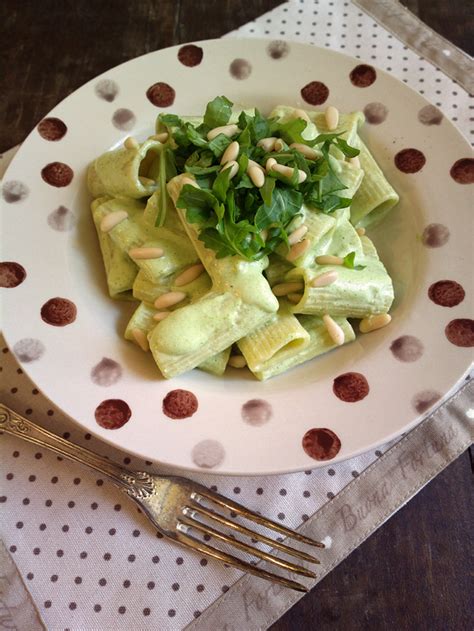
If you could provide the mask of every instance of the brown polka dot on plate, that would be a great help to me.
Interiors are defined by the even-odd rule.
[[[126,402],[120,399],[109,399],[101,402],[95,410],[95,419],[100,426],[106,429],[119,429],[128,422],[131,417],[132,413],[130,408]]]
[[[431,407],[442,397],[438,392],[431,390],[425,390],[420,392],[413,397],[412,403],[414,408],[419,414],[423,413]]]
[[[119,92],[119,88],[116,82],[112,80],[108,79],[101,79],[95,86],[95,92],[98,97],[108,102],[111,102],[115,99]]]
[[[377,102],[373,102],[368,104],[364,108],[364,114],[368,123],[371,124],[380,124],[386,120],[388,113],[388,109],[383,103]]]
[[[329,95],[329,90],[327,86],[323,83],[318,81],[313,81],[305,85],[301,90],[301,95],[304,101],[312,105],[319,105],[324,103],[327,99]]]
[[[74,214],[66,207],[61,205],[56,209],[49,214],[47,218],[48,225],[55,230],[61,232],[65,232],[71,230],[75,226],[76,222],[76,218]]]
[[[202,468],[213,468],[221,464],[225,456],[225,450],[221,443],[215,440],[210,439],[208,440],[204,440],[195,445],[192,450],[191,455],[194,464]]]
[[[122,375],[122,369],[119,363],[110,358],[104,357],[98,364],[93,367],[90,374],[92,382],[98,385],[107,387],[118,382]]]
[[[462,184],[474,184],[474,158],[463,158],[456,161],[450,170],[450,175],[457,183]]]
[[[21,201],[27,197],[29,193],[28,187],[24,183],[15,180],[11,180],[4,183],[2,187],[2,195],[4,199],[7,203],[15,203]]]
[[[422,124],[427,125],[440,125],[442,121],[443,117],[442,113],[439,109],[432,105],[428,104],[419,110],[418,115],[418,119]]]
[[[134,113],[130,110],[125,108],[120,108],[114,112],[112,118],[112,122],[114,126],[118,129],[126,131],[130,131],[134,126],[136,122],[136,117]]]
[[[45,323],[60,327],[68,325],[75,321],[77,313],[77,309],[74,303],[68,299],[57,297],[49,300],[41,307],[41,317]]]
[[[413,362],[418,360],[422,355],[424,350],[422,342],[416,337],[409,335],[405,335],[398,338],[392,342],[390,349],[395,358],[404,362]]]
[[[343,401],[352,403],[364,399],[369,393],[369,385],[365,377],[361,373],[353,372],[349,372],[341,375],[334,379],[333,386],[333,391],[336,396]]]
[[[267,52],[269,56],[273,59],[278,60],[283,58],[287,56],[289,52],[290,48],[287,42],[280,40],[276,40],[269,43],[267,47]]]
[[[268,402],[262,399],[253,399],[248,401],[242,406],[241,413],[243,421],[251,425],[256,426],[260,426],[268,422],[272,415],[272,407]]]
[[[394,161],[397,168],[404,173],[411,174],[415,173],[421,170],[426,163],[426,159],[423,153],[417,149],[411,148],[407,148],[398,152],[395,156]]]
[[[51,162],[42,169],[41,174],[42,179],[48,184],[55,187],[65,187],[69,185],[73,179],[74,173],[72,169],[67,164],[60,162]]]
[[[168,84],[164,82],[157,82],[148,88],[146,95],[150,102],[154,105],[162,108],[171,106],[174,102],[176,94],[174,89]]]
[[[188,67],[193,67],[200,64],[203,58],[203,49],[200,47],[192,44],[188,44],[181,47],[178,52],[178,60],[184,65]]]
[[[303,448],[307,455],[316,460],[320,461],[324,461],[332,459],[339,453],[341,446],[341,442],[339,438],[332,430],[325,428],[314,428],[307,431],[304,436],[302,442]]]
[[[252,69],[251,64],[246,60],[241,58],[237,58],[232,61],[229,67],[229,71],[232,77],[238,80],[242,80],[246,79],[250,76]]]
[[[169,417],[173,419],[183,419],[191,416],[198,410],[198,401],[196,396],[190,391],[181,389],[177,389],[169,392],[163,400],[162,408],[164,413]]]
[[[455,319],[448,323],[445,329],[445,334],[448,340],[454,345],[460,347],[470,347],[474,346],[474,320],[472,319],[462,318],[464,319]]]
[[[429,288],[428,293],[429,298],[437,305],[445,307],[453,307],[459,304],[464,300],[465,292],[462,286],[457,282],[449,280],[443,280],[432,284]]]
[[[434,223],[427,225],[423,232],[422,237],[422,242],[425,246],[433,248],[441,247],[446,244],[449,239],[450,234],[449,229],[445,225],[437,223]]]
[[[26,271],[23,266],[18,263],[9,261],[0,262],[0,287],[7,288],[14,288],[21,284],[25,279],[27,275]]]
[[[351,81],[353,85],[360,88],[364,88],[368,87],[374,83],[377,77],[376,70],[372,66],[364,64],[360,64],[355,67],[351,72],[349,76]]]
[[[38,360],[45,352],[45,347],[39,340],[31,338],[23,338],[13,345],[13,351],[17,358],[22,362],[27,363]]]
[[[52,116],[51,118],[46,118],[41,121],[40,122],[37,127],[38,132],[43,139],[50,141],[57,141],[64,137],[67,132],[67,127],[65,123],[61,120]]]

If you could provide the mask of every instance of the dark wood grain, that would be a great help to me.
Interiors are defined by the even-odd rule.
[[[473,609],[470,599],[468,563],[472,556],[472,493],[469,457],[466,453],[454,463],[317,586],[272,627],[272,631],[339,630],[407,630],[454,631],[473,628]],[[279,0],[203,0],[134,0],[3,0],[0,4],[0,57],[2,64],[0,75],[0,152],[20,142],[42,117],[62,99],[91,78],[122,62],[147,52],[178,43],[221,36],[280,4]],[[405,4],[433,28],[465,50],[473,52],[473,3],[438,0],[406,0]]]
[[[424,0],[402,0],[402,4],[415,14],[432,29],[440,34],[470,55],[474,55],[474,3],[470,1],[465,2],[461,1],[436,0],[432,2]]]
[[[23,140],[29,131],[61,100],[93,77],[125,61],[154,50],[184,42],[216,38],[248,22],[280,4],[282,0],[254,0],[247,2],[232,0],[134,0],[21,0],[1,0],[0,5],[0,58],[2,66],[0,74],[0,121],[0,151],[4,151]]]
[[[304,598],[271,627],[271,631],[346,630],[383,631],[387,630],[440,631],[460,631],[474,628],[474,612],[472,598],[473,521],[472,516],[473,496],[469,454],[465,452],[333,571]]]

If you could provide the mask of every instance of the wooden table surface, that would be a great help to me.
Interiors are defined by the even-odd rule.
[[[470,599],[468,558],[472,558],[472,467],[467,451],[394,516],[275,624],[271,631],[345,629],[456,631],[473,628],[474,607]],[[124,61],[153,50],[188,41],[218,37],[257,17],[281,3],[275,0],[202,0],[136,0],[132,2],[124,0],[4,0],[0,5],[0,57],[4,64],[0,76],[1,111],[0,152],[20,142],[27,134],[59,101],[96,75]],[[425,22],[461,48],[473,54],[474,16],[469,2],[438,0],[406,0],[405,4]]]

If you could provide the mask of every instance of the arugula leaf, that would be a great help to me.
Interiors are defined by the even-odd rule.
[[[286,226],[292,218],[299,214],[302,204],[303,199],[301,193],[293,189],[287,188],[279,187],[274,189],[270,204],[264,204],[259,207],[255,215],[255,226],[259,231],[271,225],[269,224],[276,224],[282,226]]]
[[[355,157],[359,155],[360,154],[360,150],[356,148],[349,145],[346,140],[345,140],[341,138],[337,138],[335,142],[335,143],[339,149],[343,152],[346,157]]]
[[[230,182],[230,175],[232,169],[228,168],[220,171],[215,180],[212,187],[212,191],[217,199],[218,199],[222,202],[226,202],[226,197]]]
[[[338,209],[343,208],[349,207],[353,199],[349,198],[343,198],[336,195],[326,195],[320,203],[316,204],[316,207],[321,211],[327,214],[331,213]]]
[[[219,214],[222,214],[219,202],[213,194],[209,191],[204,190],[188,184],[184,184],[176,204],[178,208],[186,208],[186,219],[191,223],[208,224],[212,219],[214,210],[215,219],[210,223],[215,224]]]
[[[248,189],[252,189],[254,188],[254,184],[246,173],[243,173],[241,178],[237,185],[234,187],[237,189],[245,188]]]
[[[199,233],[199,239],[204,243],[205,247],[214,251],[217,258],[223,258],[227,256],[232,256],[236,254],[235,250],[219,232],[216,228],[206,228]]]
[[[186,123],[184,127],[186,135],[189,141],[196,146],[201,147],[206,147],[208,143],[207,139],[203,138],[203,137],[191,123]]]
[[[291,119],[283,123],[276,120],[270,122],[270,135],[278,134],[288,145],[294,142],[306,144],[310,146],[316,143],[317,140],[309,141],[302,137],[302,133],[306,128],[307,122],[300,118]]]
[[[271,206],[272,201],[272,197],[273,191],[275,187],[275,179],[270,177],[266,177],[265,180],[264,185],[259,189],[264,203],[267,206]]]
[[[219,96],[210,101],[207,105],[204,117],[204,125],[212,129],[213,128],[226,125],[230,118],[232,111],[232,107],[233,103],[224,96]]]
[[[215,157],[219,158],[227,147],[232,141],[232,139],[228,137],[223,134],[219,134],[219,135],[210,141],[209,141],[207,145],[209,149],[213,153]]]
[[[351,269],[358,270],[362,270],[366,268],[366,266],[364,265],[356,265],[354,264],[355,258],[355,251],[352,251],[345,256],[343,260],[343,265],[348,268]]]
[[[205,175],[213,173],[215,173],[220,170],[220,165],[216,165],[207,167],[195,166],[189,166],[185,165],[185,171],[196,175]]]
[[[182,123],[182,119],[178,116],[174,114],[160,114],[158,117],[159,122],[163,124],[168,127],[180,126],[184,123]]]

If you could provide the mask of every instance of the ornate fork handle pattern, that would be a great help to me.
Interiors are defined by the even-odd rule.
[[[133,498],[140,500],[150,497],[154,492],[154,485],[152,477],[148,473],[141,471],[130,471],[97,454],[70,442],[44,429],[28,420],[23,418],[0,403],[0,430],[9,434],[18,436],[34,444],[51,450],[67,458],[87,466],[110,478],[115,484]]]

